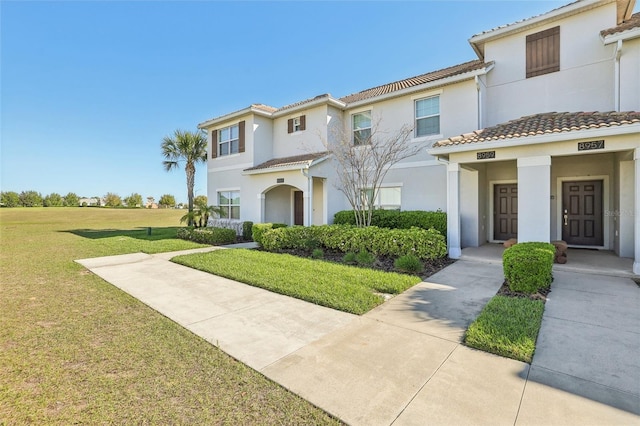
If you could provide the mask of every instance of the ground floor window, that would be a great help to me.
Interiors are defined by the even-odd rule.
[[[222,217],[226,218],[235,219],[240,219],[240,191],[219,191],[218,194],[218,205],[222,210]]]
[[[383,187],[378,189],[376,196],[373,198],[373,189],[367,189],[363,191],[363,204],[368,205],[371,201],[375,209],[396,210],[401,210],[401,187]]]

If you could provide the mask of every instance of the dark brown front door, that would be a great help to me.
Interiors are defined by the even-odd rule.
[[[513,238],[517,238],[517,229],[518,223],[517,219],[518,205],[518,191],[517,184],[496,184],[494,187],[494,240],[507,240]]]
[[[603,237],[603,180],[589,181],[563,182],[563,198],[562,237],[568,244],[575,245],[602,246],[604,242]]]
[[[303,192],[301,191],[294,191],[294,225],[304,225],[304,213]]]

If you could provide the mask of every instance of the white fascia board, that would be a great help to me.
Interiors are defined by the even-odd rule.
[[[493,62],[485,67],[480,69],[429,82],[419,85],[391,92],[362,100],[347,104],[347,109],[351,109],[397,97],[403,96],[409,94],[438,87],[452,84],[468,80],[473,79],[477,76],[484,75],[488,73],[494,66]]]
[[[318,105],[327,104],[335,106],[341,109],[345,108],[346,104],[338,100],[331,97],[325,97],[321,98],[289,108],[275,111],[271,116],[274,118],[280,117],[286,115],[288,115],[297,111],[304,110],[318,106]]]
[[[482,44],[488,41],[502,37],[513,33],[522,31],[536,26],[547,21],[551,22],[555,20],[599,6],[607,4],[617,0],[582,0],[534,17],[510,24],[482,33],[473,36],[468,40],[474,50],[481,58],[484,56],[478,44]]]
[[[432,148],[427,151],[431,155],[436,156],[469,151],[475,151],[479,150],[507,148],[526,145],[531,145],[582,139],[600,138],[610,136],[640,133],[640,123],[613,127],[608,127],[561,133],[555,133],[544,135],[516,138],[494,140],[487,142],[482,142]]]
[[[629,40],[640,37],[640,27],[636,27],[629,30],[624,31],[617,33],[608,35],[603,37],[601,35],[601,39],[604,45],[616,43],[620,40],[624,41]]]
[[[248,114],[253,114],[262,116],[267,117],[272,117],[273,113],[268,112],[251,106],[240,110],[236,111],[198,124],[198,128],[201,129],[211,127],[218,123],[224,122]]]

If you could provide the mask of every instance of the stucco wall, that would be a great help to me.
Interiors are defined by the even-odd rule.
[[[272,158],[278,158],[317,152],[326,151],[322,141],[326,139],[327,117],[327,105],[323,105],[312,108],[295,112],[276,118],[273,122],[273,141],[274,139]],[[297,132],[289,133],[287,124],[289,119],[301,116],[305,114],[306,126],[306,130]]]
[[[282,185],[269,190],[265,195],[265,222],[292,224],[293,191],[297,189],[287,185]]]
[[[496,40],[485,43],[485,61],[495,61],[495,67],[488,75],[486,127],[526,115],[554,111],[608,111],[614,109],[614,96],[613,92],[614,76],[613,45],[604,46],[599,37],[599,31],[616,25],[616,11],[615,2],[607,5]],[[553,27],[560,25],[560,71],[526,79],[526,36]]]
[[[620,111],[640,111],[640,38],[623,42],[623,50],[620,59],[620,79],[621,83],[620,98]]]

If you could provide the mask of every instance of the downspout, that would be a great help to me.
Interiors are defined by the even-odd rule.
[[[311,191],[312,177],[308,174],[309,168],[308,163],[305,167],[301,168],[301,172],[307,179],[307,200],[308,198],[307,205],[307,226],[311,226],[312,222],[312,207],[313,199]]]
[[[621,104],[620,99],[621,92],[620,91],[620,59],[622,52],[622,47],[623,41],[618,39],[616,46],[615,52],[614,73],[614,107],[615,111],[619,112]]]

